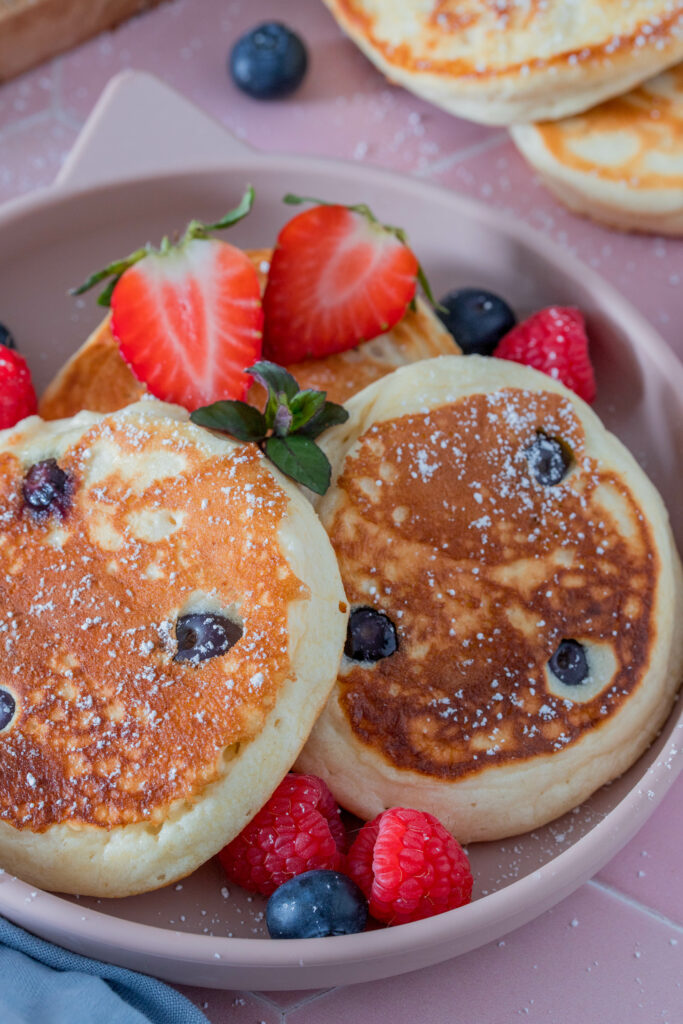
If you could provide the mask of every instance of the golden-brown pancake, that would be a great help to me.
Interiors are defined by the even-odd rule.
[[[299,769],[321,774],[342,806],[367,819],[396,804],[431,811],[462,841],[496,839],[538,827],[578,804],[597,788],[622,773],[647,747],[667,716],[683,673],[683,586],[680,564],[662,500],[625,448],[578,397],[550,377],[511,362],[472,356],[431,360],[402,370],[362,391],[346,404],[351,418],[322,439],[333,466],[333,483],[317,508],[334,546],[351,609],[348,641],[337,684],[298,761]]]
[[[324,358],[306,360],[287,367],[302,387],[325,390],[330,400],[342,403],[352,394],[404,364],[431,357],[460,351],[451,335],[424,301],[418,297],[415,305],[392,330],[351,350]],[[50,420],[71,416],[84,409],[101,412],[112,412],[140,399],[146,392],[144,384],[137,380],[120,355],[107,316],[58,373],[42,395],[39,408],[42,418]],[[271,249],[248,251],[264,287],[270,260]],[[256,389],[248,400],[252,401],[259,396]]]
[[[342,28],[390,80],[457,115],[490,124],[506,124],[561,117],[576,113],[621,93],[683,59],[683,5],[680,0],[573,0],[434,0],[324,0]]]
[[[608,101],[578,116],[558,121],[516,126],[511,129],[513,139],[522,153],[537,171],[548,188],[574,211],[619,228],[678,236],[683,234],[683,64],[679,64],[618,98]]]
[[[91,413],[47,424],[35,416],[0,434],[0,627],[4,647],[0,673],[0,866],[46,889],[118,897],[157,888],[191,872],[243,829],[290,768],[333,684],[345,634],[346,606],[334,554],[315,513],[296,488],[269,464],[255,446],[241,445],[191,424],[184,410],[149,399],[106,417]]]

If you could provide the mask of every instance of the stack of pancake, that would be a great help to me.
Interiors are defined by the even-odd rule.
[[[151,399],[125,366],[106,320],[56,377],[43,398],[41,413],[0,434],[0,625],[6,651],[0,667],[0,865],[47,889],[118,897],[165,885],[190,872],[242,830],[293,764],[324,778],[341,805],[367,819],[397,803],[433,812],[463,842],[507,836],[548,822],[624,771],[650,743],[668,714],[683,673],[683,577],[662,500],[633,459],[579,398],[551,378],[505,360],[459,355],[455,341],[420,301],[391,332],[346,353],[291,368],[307,386],[327,388],[347,405],[350,419],[321,437],[333,469],[331,487],[316,508],[256,450],[191,424],[184,410]],[[268,252],[252,254],[264,273]]]
[[[388,78],[457,115],[488,124],[510,124],[514,141],[551,190],[575,211],[620,228],[683,235],[683,54],[683,3],[679,0],[582,0],[570,4],[560,0],[434,0],[430,3],[407,0],[399,5],[387,0],[324,0],[341,26]]]

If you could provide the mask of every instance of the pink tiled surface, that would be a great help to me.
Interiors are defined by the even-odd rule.
[[[238,136],[263,150],[312,153],[372,163],[416,175],[513,212],[581,257],[627,294],[683,356],[683,242],[619,235],[571,216],[547,195],[512,147],[504,130],[480,127],[455,119],[388,85],[342,35],[318,0],[175,0],[0,88],[0,201],[50,183],[107,80],[127,66],[152,71],[201,106]],[[683,781],[681,777],[641,833],[595,879],[557,907],[505,939],[453,961],[397,979],[324,992],[262,994],[182,989],[215,1024],[384,1022],[438,1024],[507,1024],[518,1019],[547,1024],[683,1021],[683,886],[680,851],[683,844]],[[309,42],[311,71],[299,93],[285,102],[261,104],[241,96],[230,83],[224,66],[231,43],[246,27],[273,17],[284,19]]]

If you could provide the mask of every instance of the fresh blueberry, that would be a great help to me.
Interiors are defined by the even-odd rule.
[[[16,707],[16,703],[14,698],[10,692],[4,689],[0,689],[0,730],[4,730],[11,721],[14,716]]]
[[[1,345],[9,349],[16,350],[16,344],[13,335],[6,325],[0,322],[0,345]]]
[[[585,682],[589,675],[589,669],[584,647],[574,639],[563,639],[549,660],[548,665],[553,674],[565,685],[570,686],[579,685]]]
[[[516,324],[516,317],[505,301],[493,293],[477,288],[466,287],[448,292],[440,301],[446,312],[437,309],[438,315],[465,354],[491,355],[501,339]]]
[[[282,884],[270,897],[266,911],[266,923],[271,939],[306,938],[359,933],[364,929],[368,914],[368,903],[358,885],[346,875],[330,870],[312,870],[299,875]]]
[[[562,442],[539,431],[535,439],[524,451],[531,473],[538,483],[545,486],[556,485],[563,479],[571,465],[571,459],[566,447]]]
[[[196,663],[224,654],[239,641],[243,632],[241,626],[225,616],[209,613],[195,613],[180,617],[176,624],[176,635],[178,646],[174,661],[192,661]]]
[[[229,65],[233,80],[239,88],[253,98],[260,99],[280,98],[289,95],[300,85],[306,73],[308,61],[307,52],[302,40],[283,24],[274,22],[261,24],[240,38],[232,49]]]
[[[398,648],[398,641],[396,629],[392,621],[386,614],[371,607],[361,606],[353,610],[350,615],[344,652],[348,658],[359,661],[376,661],[391,656]]]
[[[36,513],[46,513],[52,511],[56,511],[62,514],[66,513],[70,505],[72,487],[69,475],[60,468],[56,460],[52,458],[37,463],[30,467],[24,479],[22,487],[23,497],[26,505]]]

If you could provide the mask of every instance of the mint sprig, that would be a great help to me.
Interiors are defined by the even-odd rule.
[[[330,462],[314,441],[323,431],[348,419],[348,412],[339,404],[326,400],[326,392],[310,389],[300,390],[297,381],[288,371],[274,363],[263,360],[246,369],[267,393],[265,408],[261,411],[245,402],[234,400],[222,400],[196,410],[189,416],[195,424],[214,430],[225,432],[242,441],[255,443],[282,473],[318,494],[324,494],[329,487],[331,475]]]
[[[196,238],[208,239],[212,232],[225,229],[240,221],[251,211],[255,193],[252,187],[248,186],[239,204],[218,221],[210,224],[205,224],[197,220],[190,221],[182,237],[176,243],[165,235],[157,249],[149,243],[124,258],[114,261],[102,269],[93,273],[83,284],[70,290],[69,294],[76,296],[81,294],[110,277],[108,284],[98,297],[97,304],[109,308],[114,288],[124,272],[150,254],[165,254]]]

